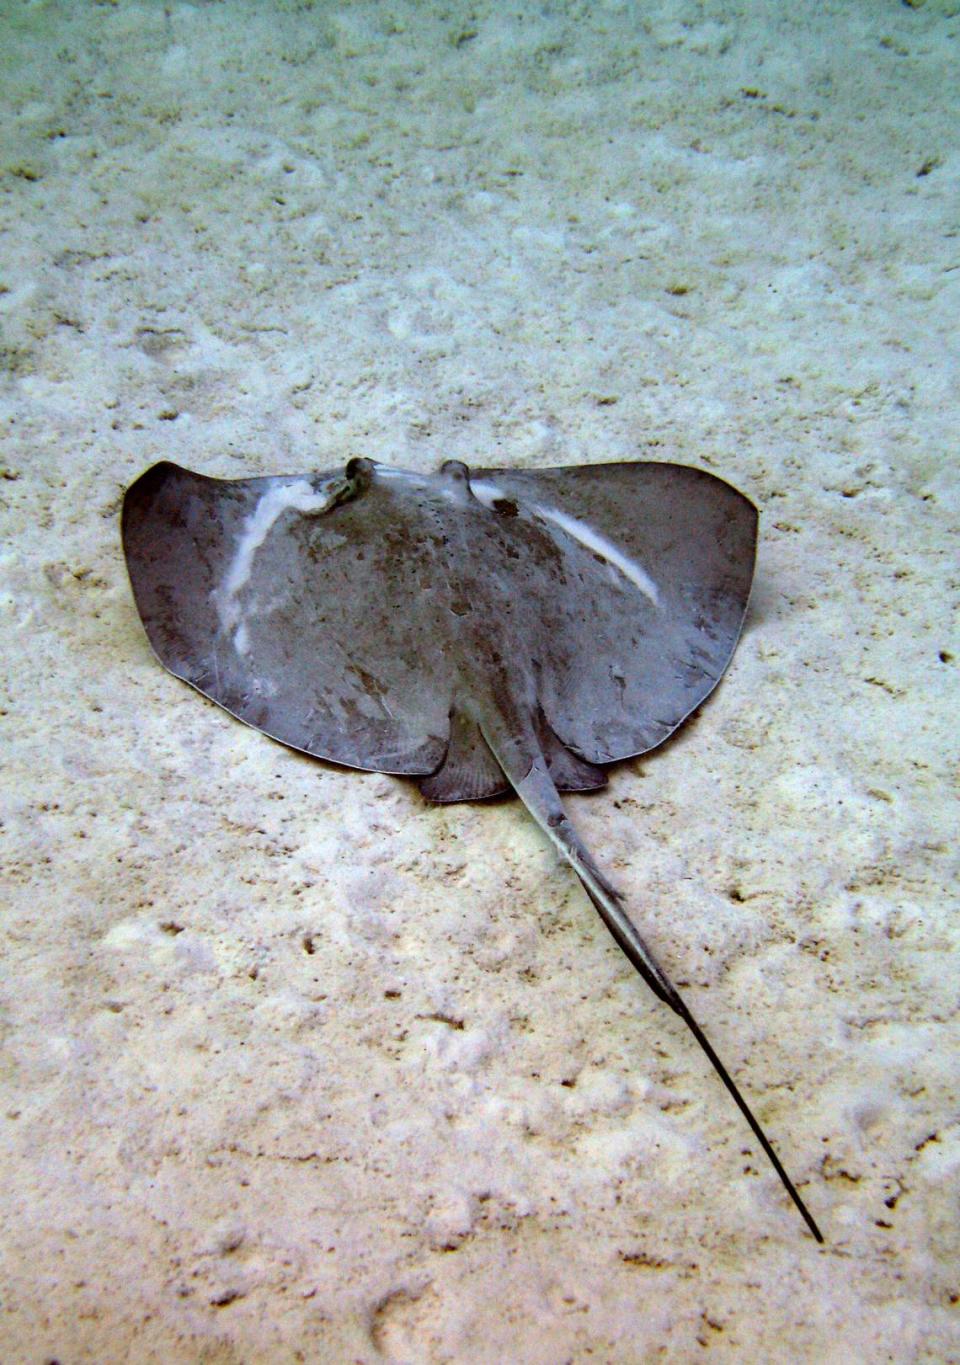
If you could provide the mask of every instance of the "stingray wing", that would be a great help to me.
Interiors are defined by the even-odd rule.
[[[416,550],[415,529],[397,518],[397,504],[372,487],[360,499],[335,503],[330,494],[343,472],[232,481],[206,478],[167,462],[151,467],[128,491],[123,506],[123,539],[132,588],[149,639],[162,664],[233,714],[277,740],[315,756],[363,769],[406,774],[432,773],[445,755],[452,690],[440,606],[432,589],[430,557]]]
[[[538,664],[540,702],[551,725],[562,741],[593,764],[634,756],[659,744],[714,688],[730,660],[745,616],[755,561],[757,514],[754,505],[734,488],[709,473],[674,464],[636,462],[529,471],[477,468],[470,474],[474,490],[489,506],[514,502],[520,514],[547,528],[565,555],[567,587],[562,611],[541,634]]]

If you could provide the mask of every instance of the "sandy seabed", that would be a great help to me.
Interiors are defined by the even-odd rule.
[[[714,3],[17,3],[0,16],[0,363],[3,659],[0,1357],[5,1362],[543,1362],[960,1360],[956,728],[960,257],[960,4],[950,2]],[[116,519],[123,488],[159,458],[225,477],[335,467],[358,453],[423,471],[447,458],[530,467],[624,459],[678,460],[723,474],[761,506],[759,573],[746,634],[717,697],[662,751],[614,770],[607,793],[568,804],[767,1126],[827,1236],[816,1247],[678,1020],[653,1000],[612,945],[574,881],[517,803],[430,807],[409,783],[315,764],[246,729],[162,671],[148,649],[127,586]]]

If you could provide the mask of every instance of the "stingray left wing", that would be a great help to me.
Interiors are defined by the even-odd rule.
[[[123,510],[123,540],[133,591],[148,637],[163,665],[242,720],[290,746],[322,758],[360,768],[403,774],[431,773],[442,760],[447,742],[452,687],[436,614],[441,610],[423,577],[431,566],[408,548],[416,529],[402,523],[403,508],[373,488],[355,500],[338,500],[344,483],[342,471],[303,476],[218,481],[164,462],[148,470],[127,492]]]
[[[633,756],[659,744],[704,700],[722,676],[736,644],[747,607],[755,559],[757,511],[751,502],[730,485],[709,473],[672,463],[631,462],[530,471],[478,468],[471,471],[473,491],[491,506],[513,501],[519,515],[533,518],[567,554],[569,576],[577,575],[564,617],[543,635],[539,665],[540,701],[553,729],[566,744],[592,763],[605,763]]]

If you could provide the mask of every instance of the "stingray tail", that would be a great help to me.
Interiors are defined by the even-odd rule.
[[[822,1243],[823,1236],[744,1098],[684,1001],[623,909],[622,898],[597,866],[566,813],[544,758],[538,754],[532,765],[512,763],[511,745],[500,746],[484,729],[484,737],[527,809],[575,871],[586,892],[617,944],[657,997],[672,1008],[686,1024],[740,1111],[816,1241]]]
[[[617,944],[657,997],[677,1012],[682,1014],[681,998],[652,952],[623,909],[622,898],[598,867],[566,814],[552,777],[544,760],[538,757],[526,775],[514,783],[515,789],[529,811],[567,861],[571,864],[585,890]]]

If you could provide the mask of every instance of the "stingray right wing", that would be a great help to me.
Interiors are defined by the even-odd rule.
[[[452,682],[443,643],[445,623],[432,581],[433,565],[423,541],[417,504],[370,487],[360,498],[338,501],[344,472],[218,481],[163,462],[146,471],[128,490],[123,506],[123,542],[137,606],[154,650],[167,668],[242,720],[293,748],[352,767],[402,774],[426,774],[436,769],[446,750]]]
[[[555,541],[567,560],[566,578],[572,585],[562,611],[540,635],[540,701],[553,729],[563,742],[592,763],[606,763],[640,754],[663,741],[716,686],[733,653],[746,611],[754,569],[758,513],[752,503],[729,484],[706,472],[670,463],[630,462],[540,470],[476,469],[470,474],[475,493],[494,508],[512,499],[521,518],[533,518]]]

